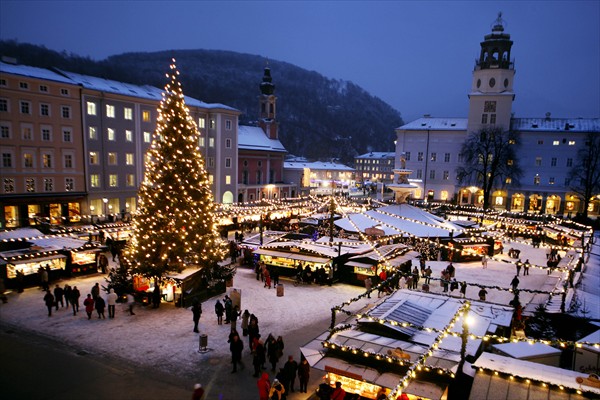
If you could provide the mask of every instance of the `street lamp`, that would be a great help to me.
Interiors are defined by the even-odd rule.
[[[90,212],[91,216],[90,214],[92,225],[94,222],[94,215],[95,207],[92,205],[90,205]]]
[[[108,198],[102,198],[102,200],[104,204],[104,208],[105,220],[107,220],[108,216],[107,206],[108,200]]]

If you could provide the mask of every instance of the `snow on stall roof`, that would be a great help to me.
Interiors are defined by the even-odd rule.
[[[551,346],[541,343],[516,342],[514,343],[504,343],[491,345],[492,347],[513,358],[527,358],[539,356],[561,354],[561,350],[555,348]]]
[[[45,235],[40,231],[33,228],[20,228],[20,229],[4,231],[0,231],[0,240],[20,239],[25,238],[38,237],[42,237]]]
[[[579,390],[600,395],[600,388],[577,383],[576,378],[588,378],[589,374],[580,373],[575,371],[568,370],[532,362],[485,352],[473,363],[473,368],[483,368],[528,379],[544,382],[555,385],[561,385],[567,388]]]
[[[245,150],[265,150],[277,152],[288,152],[278,139],[270,139],[260,127],[240,125],[238,127],[238,148]]]
[[[0,63],[0,73],[4,73],[17,75],[59,82],[74,85],[78,83],[53,71],[48,69],[24,65],[17,65],[1,62]]]
[[[468,119],[466,118],[440,118],[424,117],[411,122],[396,129],[405,130],[443,130],[462,131],[466,131]]]

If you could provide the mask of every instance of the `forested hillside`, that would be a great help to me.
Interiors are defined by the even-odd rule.
[[[165,74],[171,58],[175,57],[182,75],[182,84],[187,95],[211,103],[222,103],[238,109],[243,113],[240,117],[240,124],[250,124],[257,119],[259,87],[264,69],[268,62],[276,89],[277,103],[277,118],[280,122],[280,139],[291,154],[322,160],[338,159],[346,163],[351,163],[355,155],[371,151],[393,151],[394,129],[402,124],[400,113],[381,100],[349,81],[329,79],[314,71],[309,71],[281,61],[267,60],[262,56],[215,50],[178,50],[148,53],[128,53],[117,55],[98,61],[65,52],[58,52],[39,46],[11,41],[0,41],[0,55],[16,58],[20,64],[49,68],[54,67],[79,73],[103,77],[136,84],[147,84],[162,88],[165,82]]]

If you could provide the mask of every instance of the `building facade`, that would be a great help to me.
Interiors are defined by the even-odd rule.
[[[297,184],[299,194],[302,195],[314,194],[319,195],[328,195],[332,193],[348,193],[350,188],[355,187],[355,170],[345,165],[332,162],[310,162],[297,160],[293,161],[287,160],[284,166],[284,175],[286,182],[292,182]]]
[[[512,106],[515,96],[513,88],[515,73],[514,62],[511,58],[512,41],[504,29],[503,21],[498,17],[490,34],[486,35],[481,43],[480,55],[475,64],[469,97],[469,112],[467,118],[434,118],[428,115],[397,128],[396,153],[395,166],[400,165],[400,156],[404,155],[406,167],[414,171],[410,181],[419,187],[413,193],[414,198],[430,201],[454,201],[459,204],[472,204],[478,206],[483,205],[483,190],[476,186],[462,186],[458,183],[456,170],[461,164],[460,150],[469,133],[476,132],[483,128],[496,127],[516,133],[520,143],[516,149],[518,162],[524,173],[518,182],[509,181],[492,192],[491,206],[499,210],[566,215],[582,212],[584,200],[570,189],[569,172],[576,162],[578,150],[586,146],[588,134],[600,135],[600,118],[554,118],[548,113],[543,118],[514,118]],[[600,199],[596,193],[587,212],[592,216],[599,216]]]

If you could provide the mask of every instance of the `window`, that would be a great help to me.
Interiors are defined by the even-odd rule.
[[[573,146],[577,143],[573,140],[569,140],[571,141],[568,141],[568,145],[571,146]]]
[[[7,86],[7,82],[6,79],[0,78],[0,86],[6,87]]]
[[[69,90],[64,88],[62,88],[60,89],[61,95],[65,96],[69,96]]]
[[[450,153],[445,153],[444,158],[444,162],[448,163],[449,161],[450,163]]]
[[[511,184],[512,182],[512,178],[508,177],[505,179],[505,183],[507,184]]]
[[[481,120],[481,124],[487,124],[487,114],[482,114]]]
[[[554,185],[555,183],[555,179],[554,177],[550,177],[549,179],[549,183],[550,185]]]
[[[29,88],[29,84],[26,82],[19,82],[19,86],[21,90],[22,89],[28,90]]]
[[[205,128],[205,118],[199,118],[198,121],[198,128],[202,129]]]
[[[561,143],[557,140],[554,140],[553,142],[553,146],[557,146]]]
[[[53,187],[53,178],[45,178],[43,179],[44,185],[44,191],[47,192],[51,192],[54,190]]]
[[[62,118],[69,119],[71,118],[71,107],[69,106],[61,106],[61,110]]]
[[[552,157],[551,160],[551,166],[553,167],[557,166],[557,159],[556,157]]]
[[[209,183],[212,184],[214,183],[214,178],[213,174],[209,174]]]
[[[97,128],[92,126],[88,128],[89,135],[89,139],[97,140],[98,139]]]
[[[419,169],[416,171],[416,175],[417,179],[422,179],[422,171],[423,170]]]
[[[31,126],[29,125],[25,125],[21,127],[21,129],[22,139],[30,141],[33,140],[33,130]]]
[[[212,117],[209,121],[209,129],[215,129],[216,122],[215,121]]]
[[[262,171],[257,171],[256,174],[256,184],[262,184]]]
[[[13,167],[12,158],[12,154],[10,153],[2,153],[2,164],[3,168],[11,168]]]
[[[48,86],[44,85],[39,85],[39,90],[40,92],[44,92],[47,93],[48,91]]]
[[[226,130],[231,130],[232,128],[232,121],[230,120],[226,120],[225,122],[225,126]]]
[[[435,179],[435,170],[430,170],[430,179]]]
[[[31,103],[27,101],[20,101],[20,109],[22,114],[30,114],[31,107]]]
[[[539,175],[536,174],[536,176],[534,176],[534,180],[533,181],[534,185],[539,185],[540,183],[540,179]]]
[[[406,161],[410,161],[410,159],[411,153],[409,152],[405,152],[405,157]]]
[[[4,190],[5,193],[14,193],[15,189],[14,179],[10,178],[4,178],[3,182]]]
[[[90,185],[92,188],[96,188],[100,187],[100,179],[98,174],[91,174],[90,177]]]
[[[6,99],[0,99],[0,112],[8,112],[8,100]]]
[[[112,187],[117,187],[118,185],[118,175],[116,174],[110,174],[109,177],[109,186]]]
[[[87,101],[89,102],[85,103],[87,104],[87,114],[90,115],[97,115],[97,108],[96,103]]]
[[[443,171],[443,180],[449,180],[449,171]]]
[[[49,104],[42,103],[41,105],[40,103],[40,115],[43,116],[49,116],[50,114],[50,108]]]
[[[514,164],[514,160],[512,159],[508,159],[507,161],[507,165],[512,166]]]
[[[134,165],[134,157],[133,153],[126,153],[126,165]]]
[[[109,152],[108,155],[108,165],[117,165],[117,154],[114,152]]]
[[[134,174],[127,174],[126,177],[126,185],[127,187],[131,187],[135,186],[135,183]]]
[[[107,137],[109,141],[115,141],[116,139],[116,134],[114,129],[112,128],[107,128]]]
[[[106,108],[106,116],[109,118],[115,118],[115,107],[112,105],[108,105],[107,103]]]
[[[230,157],[226,157],[228,158],[225,158],[225,167],[227,168],[231,168],[232,164],[232,159]]]
[[[242,183],[246,185],[248,184],[249,178],[249,174],[247,170],[244,170],[242,173]]]
[[[437,158],[437,153],[433,152],[430,155],[430,160],[433,162],[435,162]]]
[[[496,101],[485,101],[484,104],[484,112],[487,113],[495,113],[496,111]]]
[[[423,152],[418,152],[417,162],[418,161],[423,161]]]
[[[538,142],[538,145],[543,145],[544,141],[542,140],[538,140],[537,144]]]
[[[48,153],[44,153],[43,155],[42,153],[42,164],[43,168],[52,168],[52,155]]]
[[[564,186],[568,187],[569,185],[570,187],[570,178],[568,177],[566,177],[564,181]]]
[[[209,140],[209,147],[212,148],[215,146],[215,139],[212,137],[210,137]]]
[[[540,157],[536,157],[535,162],[535,166],[541,166],[542,164],[542,158]]]
[[[52,139],[51,135],[51,131],[50,127],[42,127],[41,130],[41,137],[42,141],[51,141]]]
[[[127,120],[132,120],[133,118],[133,112],[132,108],[125,107],[124,110],[124,119]]]
[[[63,162],[64,168],[71,169],[69,168],[73,168],[73,156],[70,154],[65,154],[63,157]]]
[[[201,147],[205,147],[205,139],[204,137],[200,137],[199,140],[199,146]]]
[[[568,167],[572,167],[573,165],[573,159],[571,158],[567,158],[566,165]]]
[[[150,143],[151,141],[151,133],[146,131],[144,133],[143,131],[144,142],[146,143]]]
[[[74,190],[74,179],[72,178],[65,178],[65,191],[69,192]]]
[[[495,124],[496,122],[496,114],[490,114],[490,124]]]
[[[207,164],[209,168],[213,168],[215,164],[215,162],[214,157],[208,157],[207,160]]]
[[[68,143],[72,142],[72,132],[71,128],[63,128],[63,142],[67,142]]]
[[[146,110],[142,111],[142,120],[145,122],[149,122],[150,120],[150,111]]]
[[[125,130],[125,138],[127,142],[132,142],[133,140],[133,132],[130,130]]]
[[[89,164],[94,165],[98,165],[99,163],[99,157],[97,152],[89,152]]]
[[[231,183],[231,177],[230,175],[226,175],[225,180],[225,184],[230,185]]]
[[[7,139],[11,137],[10,132],[10,127],[6,125],[1,125],[0,128],[0,138]]]
[[[232,146],[232,140],[228,138],[229,139],[226,139],[225,143],[225,147],[227,148],[231,148]]]
[[[35,178],[26,178],[25,183],[27,193],[28,192],[34,192],[36,191]]]
[[[33,154],[29,153],[24,153],[23,156],[23,164],[24,168],[33,168],[34,166],[34,159]]]

